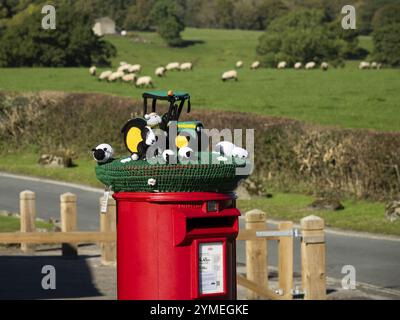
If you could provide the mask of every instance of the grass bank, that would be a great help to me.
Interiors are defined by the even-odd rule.
[[[311,215],[317,215],[325,220],[325,225],[328,227],[357,231],[400,236],[400,220],[392,223],[385,219],[384,213],[385,209],[385,203],[348,200],[341,201],[346,209],[338,211],[312,210],[307,207],[315,200],[313,197],[304,195],[279,193],[273,193],[273,197],[268,199],[262,198],[256,198],[249,201],[238,201],[238,207],[244,212],[254,209],[260,209],[267,213],[268,219],[288,220],[298,222],[304,217]]]
[[[0,232],[15,232],[20,230],[20,219],[16,217],[6,217],[0,216]],[[52,226],[51,224],[44,222],[40,221],[36,221],[36,228],[51,230]]]

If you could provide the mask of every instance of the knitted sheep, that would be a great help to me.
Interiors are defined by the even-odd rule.
[[[93,158],[100,164],[104,164],[113,160],[113,148],[108,144],[101,144],[96,147],[97,148],[92,149]]]

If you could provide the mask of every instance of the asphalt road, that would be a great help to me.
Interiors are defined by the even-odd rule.
[[[12,212],[19,212],[19,192],[26,190],[30,190],[36,192],[36,209],[38,218],[48,219],[51,217],[56,219],[60,219],[60,195],[64,193],[71,192],[77,195],[78,227],[81,231],[86,230],[90,231],[99,229],[99,202],[102,192],[93,188],[82,188],[78,186],[68,185],[62,185],[48,182],[38,179],[22,179],[5,176],[0,173],[0,210],[6,210]]]
[[[341,279],[345,276],[341,272],[344,265],[353,265],[356,270],[356,280],[365,283],[388,289],[400,290],[400,240],[375,239],[365,236],[350,234],[340,234],[327,232],[326,238],[327,250],[327,259],[326,264],[328,277]],[[80,230],[98,230],[99,224],[99,198],[101,194],[100,190],[70,185],[61,185],[35,179],[22,179],[0,174],[0,210],[6,210],[18,213],[19,200],[18,196],[21,191],[29,189],[36,192],[37,204],[37,216],[46,219],[53,217],[59,219],[59,198],[61,193],[70,192],[77,194],[78,198],[78,226]],[[276,242],[269,242],[269,265],[277,266]],[[300,258],[299,241],[295,239],[295,271],[300,272]],[[245,263],[244,242],[238,242],[238,262]],[[245,224],[241,218],[240,222],[241,227]]]

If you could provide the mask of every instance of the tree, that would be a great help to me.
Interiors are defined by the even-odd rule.
[[[375,15],[373,22],[374,30],[373,35],[374,51],[373,55],[376,60],[391,66],[400,66],[400,54],[399,56],[400,48],[400,5],[388,5],[379,10]]]
[[[23,11],[13,17],[9,23],[0,40],[1,44],[0,49],[0,66],[7,67],[38,66],[55,67],[89,66],[93,64],[103,65],[111,63],[108,60],[117,53],[115,47],[98,37],[93,33],[91,20],[87,15],[74,11],[65,3],[61,3],[57,8],[57,26],[56,30],[43,30],[41,26],[42,15],[40,6],[31,5]]]
[[[184,12],[183,8],[177,0],[158,0],[154,6],[151,13],[151,20],[153,24],[157,26],[157,30],[160,35],[166,42],[170,46],[179,46],[183,44],[183,41],[181,37],[181,32],[185,29],[184,18]]]
[[[260,37],[257,52],[264,64],[273,67],[281,60],[287,61],[291,65],[299,61],[305,63],[311,61],[321,62],[323,60],[327,60],[338,64],[342,58],[340,53],[343,49],[343,42],[336,33],[331,31],[327,24],[326,16],[323,11],[312,9],[302,9],[290,13],[275,20],[269,25],[265,34]]]
[[[125,29],[132,30],[150,30],[151,26],[150,14],[155,1],[153,0],[137,0],[136,3],[129,7],[127,11],[126,17],[123,24]]]
[[[264,0],[259,3],[257,7],[257,11],[259,15],[257,19],[258,23],[257,29],[261,30],[265,30],[268,25],[274,20],[279,17],[285,15],[289,10],[287,6],[280,0]]]
[[[79,0],[72,0],[72,5],[74,9],[85,14],[89,15],[92,21],[96,19],[104,16],[108,16],[116,21],[118,26],[122,26],[128,12],[128,8],[136,3],[136,0]],[[66,1],[62,0],[60,1]]]
[[[390,4],[383,7],[376,12],[372,20],[372,24],[373,30],[377,30],[381,27],[391,24],[400,23],[400,4]]]
[[[240,0],[235,2],[234,18],[235,20],[235,27],[241,29],[257,29],[258,16],[258,12],[257,7],[254,2],[254,0],[248,1],[250,0]]]
[[[217,26],[221,28],[225,28],[229,29],[234,28],[235,24],[234,17],[234,4],[233,0],[217,0],[215,4],[215,9],[214,13],[216,18]]]
[[[366,35],[370,34],[373,30],[372,23],[373,18],[376,12],[387,5],[394,4],[398,3],[398,0],[364,0],[360,6],[357,11],[359,13],[357,14],[359,29],[361,34]]]

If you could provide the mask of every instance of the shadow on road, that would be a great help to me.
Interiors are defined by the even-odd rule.
[[[62,299],[75,298],[94,297],[102,295],[95,286],[92,281],[93,277],[86,260],[89,256],[83,255],[76,259],[70,260],[57,256],[0,256],[0,299]],[[56,290],[44,290],[42,287],[42,280],[48,273],[42,274],[42,268],[46,265],[54,266],[56,273]]]

